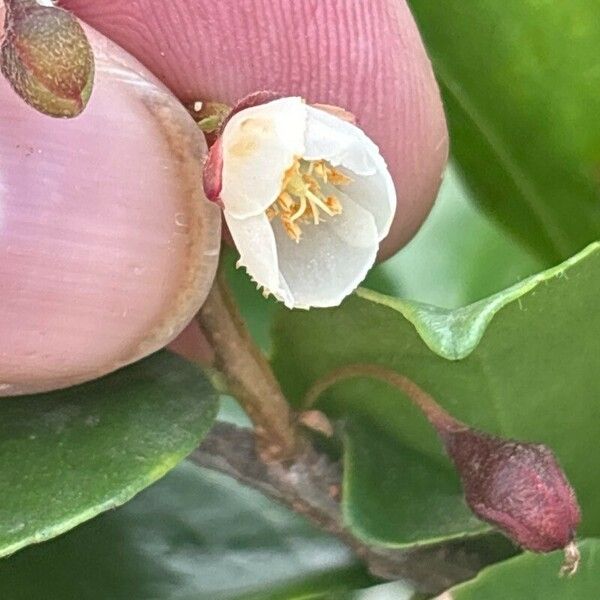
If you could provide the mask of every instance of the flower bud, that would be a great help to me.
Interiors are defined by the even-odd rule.
[[[500,529],[507,536],[525,549],[536,552],[549,552],[559,549],[565,549],[565,562],[562,573],[572,573],[577,569],[578,553],[573,541],[580,518],[580,511],[574,491],[551,450],[544,445],[508,440],[472,429],[445,411],[436,401],[413,382],[395,373],[386,374],[386,379],[407,394],[412,401],[424,414],[437,432],[461,479],[467,504],[476,516]]]
[[[443,436],[446,448],[460,475],[468,505],[479,518],[494,525],[524,548],[536,552],[548,552],[567,547],[574,539],[576,528],[580,520],[580,512],[574,492],[551,450],[543,445],[506,440],[469,429],[453,431]]]
[[[94,66],[94,57],[84,30],[75,17],[68,12],[53,6],[51,2],[43,5],[33,0],[7,0],[6,5],[5,35],[1,50],[1,70],[16,92],[29,104],[44,114],[55,117],[75,117],[83,110],[90,96],[93,84]]]

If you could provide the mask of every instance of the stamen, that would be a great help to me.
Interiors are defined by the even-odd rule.
[[[291,195],[285,191],[280,194],[278,200],[280,205],[284,211],[292,212],[295,202]]]
[[[326,198],[325,202],[334,215],[341,214],[342,212],[342,206],[338,199],[333,196],[330,196]]]
[[[313,201],[309,197],[308,200],[313,217],[313,224],[318,225],[320,221],[319,217],[320,217],[318,210],[318,207],[316,207]]]
[[[307,161],[297,157],[293,164],[284,174],[281,192],[276,201],[265,211],[269,220],[279,217],[288,236],[296,242],[300,242],[301,232],[299,223],[312,223],[317,225],[322,221],[321,211],[332,217],[342,213],[342,204],[334,195],[326,196],[322,190],[322,185],[332,185],[337,186],[346,185],[352,181],[348,176],[336,169],[325,160]]]
[[[307,200],[306,195],[305,195],[300,198],[300,205],[298,209],[296,211],[291,217],[291,221],[294,221],[303,216],[307,208]]]
[[[306,192],[306,197],[315,204],[319,208],[325,212],[330,216],[334,216],[335,214],[318,196],[309,191]]]
[[[286,232],[289,237],[298,243],[300,241],[301,233],[300,227],[293,222],[289,218],[285,217],[281,219]]]

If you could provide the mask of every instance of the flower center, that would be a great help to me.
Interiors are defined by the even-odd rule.
[[[280,218],[287,235],[298,243],[302,233],[300,223],[312,223],[317,225],[323,220],[321,212],[333,217],[342,213],[342,206],[339,200],[333,195],[326,195],[322,189],[324,185],[340,186],[349,184],[351,179],[324,160],[317,160],[309,161],[296,157],[293,164],[285,173],[282,186],[282,190],[276,201],[266,210],[267,217],[271,220],[276,217]]]

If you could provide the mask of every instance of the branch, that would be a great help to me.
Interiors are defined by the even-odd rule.
[[[344,526],[339,501],[341,486],[341,465],[306,444],[291,463],[267,463],[261,461],[257,452],[255,435],[252,431],[224,423],[218,422],[199,448],[190,456],[190,460],[201,466],[224,473],[277,501],[297,513],[302,514],[320,528],[340,538],[352,548],[360,558],[364,560],[373,574],[379,577],[392,580],[402,578],[411,582],[419,591],[434,594],[471,577],[487,562],[478,548],[468,547],[466,542],[462,541],[412,550],[400,550],[370,545],[358,539]]]

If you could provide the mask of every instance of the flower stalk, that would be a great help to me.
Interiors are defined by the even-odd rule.
[[[207,299],[197,317],[200,324],[215,352],[215,366],[224,376],[228,390],[240,403],[254,424],[260,455],[265,462],[284,461],[291,458],[296,452],[299,442],[290,407],[265,357],[254,343],[237,307],[227,284],[224,273],[220,272],[217,276]]]

